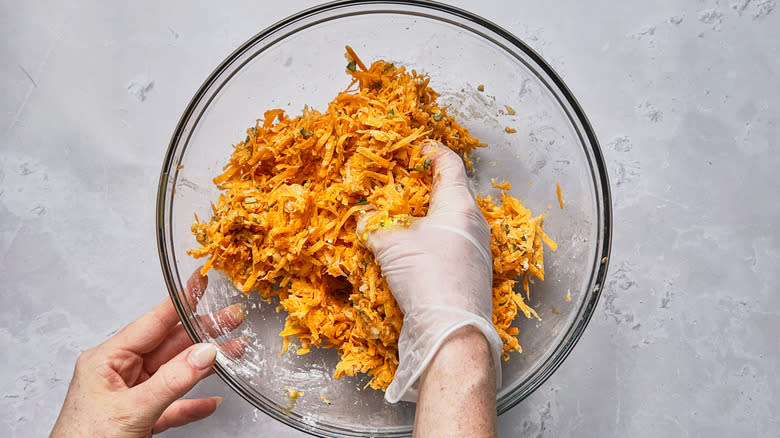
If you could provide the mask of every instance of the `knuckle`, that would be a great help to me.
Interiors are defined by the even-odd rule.
[[[96,355],[96,348],[93,347],[82,352],[78,357],[76,361],[76,368],[78,369],[82,368],[87,367],[93,362]]]
[[[181,390],[182,385],[182,381],[180,377],[177,373],[172,372],[167,366],[160,370],[162,371],[161,380],[161,389],[164,393],[173,395],[178,394]]]
[[[184,395],[192,386],[191,382],[193,378],[193,373],[189,370],[185,370],[180,367],[176,367],[169,363],[164,365],[158,369],[156,375],[159,374],[159,378],[154,389],[158,398],[172,400]]]
[[[155,312],[151,312],[149,315],[153,328],[149,331],[152,333],[156,333],[165,331],[166,325],[166,321],[159,314]]]

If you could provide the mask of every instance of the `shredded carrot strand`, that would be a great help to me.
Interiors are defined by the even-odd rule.
[[[557,198],[559,203],[560,209],[564,209],[564,205],[565,203],[562,197],[562,193],[561,188],[559,183],[556,183],[556,190]]]

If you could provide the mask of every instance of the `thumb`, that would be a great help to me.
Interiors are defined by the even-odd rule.
[[[463,211],[474,207],[475,203],[474,198],[469,188],[465,169],[462,159],[448,147],[436,142],[429,142],[424,145],[422,150],[431,160],[434,178],[428,215],[452,211]]]
[[[385,248],[388,247],[394,236],[397,238],[399,234],[405,230],[401,229],[390,230],[378,229],[371,231],[367,231],[368,223],[378,217],[378,213],[374,211],[368,211],[359,216],[357,222],[356,231],[359,241],[364,242],[367,248],[371,250],[378,262],[383,263],[381,258]]]
[[[211,368],[216,359],[217,350],[216,345],[207,343],[199,343],[188,348],[163,365],[145,382],[130,389],[134,393],[132,398],[138,409],[142,410],[149,420],[153,423],[165,410],[172,403],[183,396],[201,380],[212,373]]]

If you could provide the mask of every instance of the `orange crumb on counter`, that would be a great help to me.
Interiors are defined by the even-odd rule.
[[[564,209],[564,201],[562,197],[562,193],[561,188],[559,183],[556,183],[556,188],[557,198],[559,203],[560,209]]]

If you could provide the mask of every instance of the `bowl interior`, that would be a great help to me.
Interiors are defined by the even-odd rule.
[[[350,44],[366,64],[381,58],[431,75],[431,86],[441,94],[440,99],[464,126],[489,146],[474,152],[473,184],[478,193],[498,195],[490,180],[511,181],[512,191],[535,215],[546,211],[545,230],[560,245],[556,252],[545,249],[546,280],[532,285],[530,302],[542,320],[516,319],[522,351],[503,363],[503,385],[499,394],[499,411],[507,410],[540,384],[566,355],[589,317],[606,266],[600,260],[608,253],[608,196],[600,154],[591,130],[570,95],[538,57],[511,37],[472,16],[452,9],[390,4],[328,6],[288,19],[249,41],[226,60],[201,88],[180,122],[163,170],[158,217],[162,261],[167,280],[188,328],[197,339],[220,342],[229,336],[209,337],[195,318],[236,302],[246,302],[250,313],[238,331],[249,339],[248,351],[238,360],[219,355],[219,373],[250,402],[280,420],[318,435],[401,435],[409,433],[413,420],[413,404],[386,404],[382,392],[364,388],[367,378],[332,378],[337,356],[333,349],[315,350],[301,357],[292,350],[280,356],[284,313],[276,313],[277,302],[242,295],[220,274],[212,270],[208,289],[195,310],[182,298],[182,287],[190,273],[203,263],[186,255],[184,250],[198,246],[190,231],[194,213],[204,220],[211,216],[210,203],[219,197],[211,178],[219,174],[236,144],[245,136],[245,130],[268,109],[282,108],[294,116],[306,105],[320,110],[350,82],[345,70],[344,46]],[[305,393],[292,404],[285,391],[288,387]],[[559,209],[555,186],[560,183],[566,208]]]

